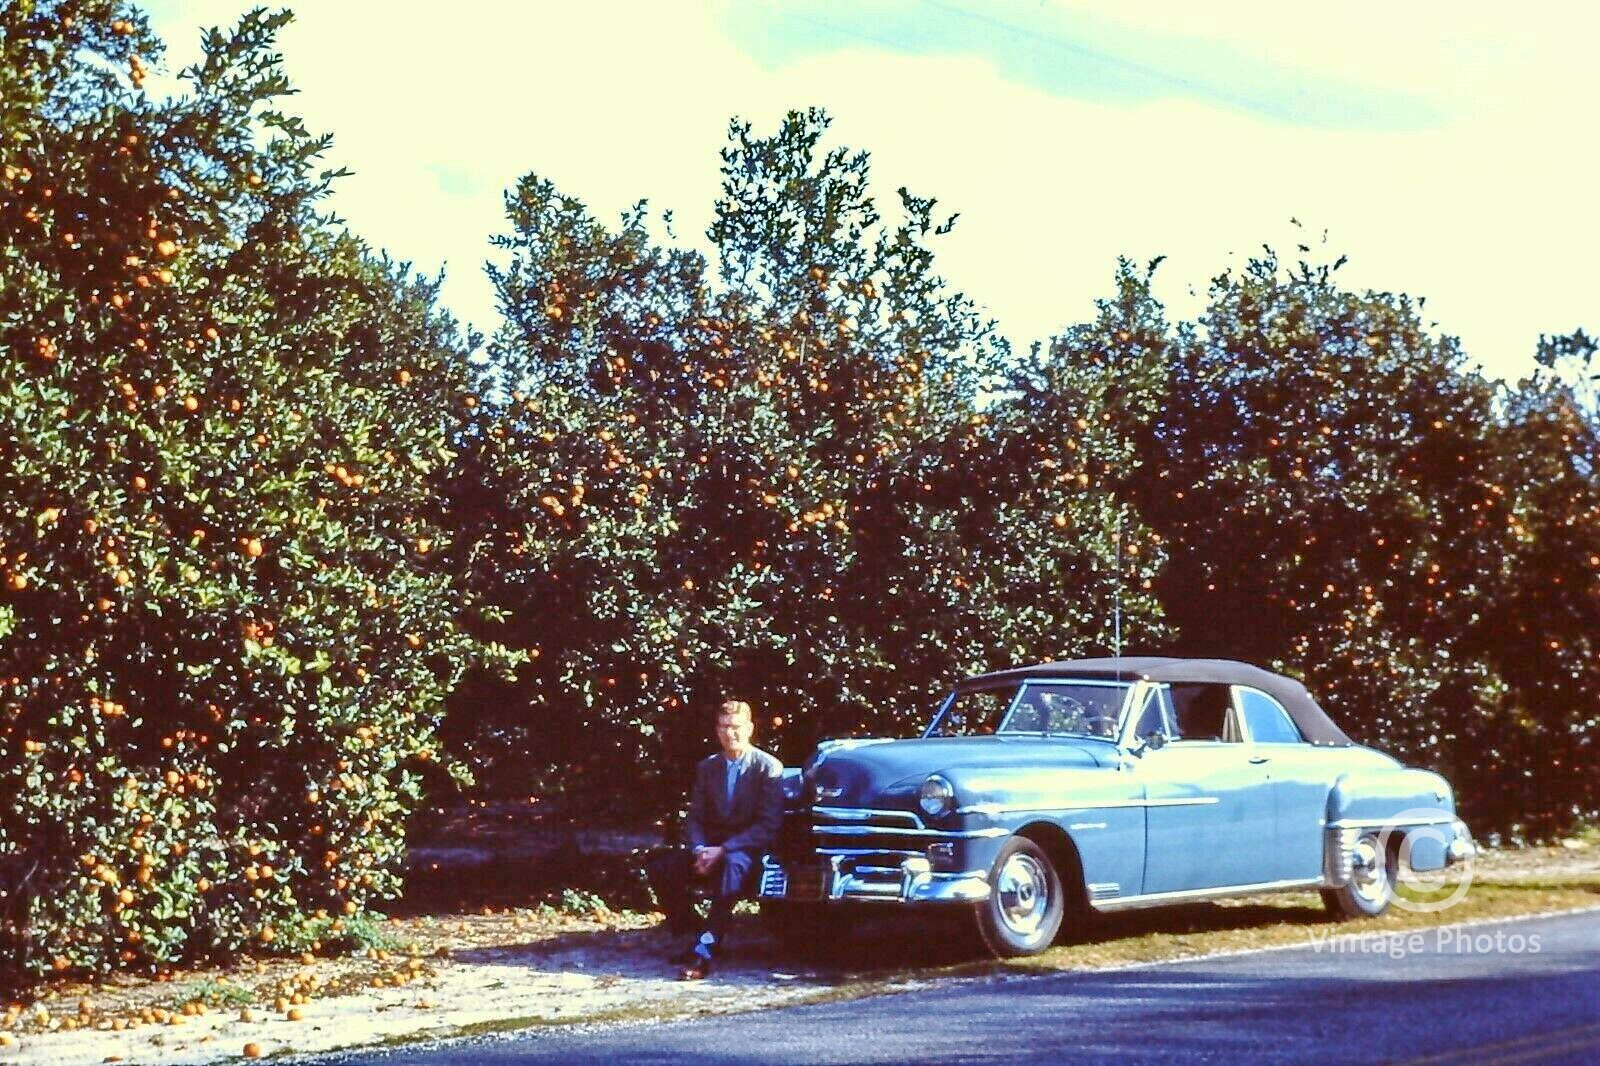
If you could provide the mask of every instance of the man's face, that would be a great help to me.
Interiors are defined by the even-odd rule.
[[[717,716],[716,735],[723,752],[728,758],[740,758],[750,747],[750,743],[753,732],[753,723],[749,716],[741,714],[730,714],[724,713]]]

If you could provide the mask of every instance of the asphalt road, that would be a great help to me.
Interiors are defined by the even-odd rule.
[[[1430,931],[1406,940],[1375,943],[1366,929],[1368,950],[1307,947],[1110,971],[958,981],[937,989],[832,1004],[604,1030],[545,1030],[519,1037],[336,1058],[325,1062],[403,1064],[564,1063],[814,1064],[1064,1062],[1227,1062],[1574,1063],[1600,1063],[1600,911]],[[1362,935],[1360,924],[1309,927],[1309,935]]]

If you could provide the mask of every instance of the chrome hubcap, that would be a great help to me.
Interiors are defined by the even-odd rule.
[[[1363,899],[1375,903],[1383,900],[1388,890],[1388,875],[1384,858],[1375,838],[1369,836],[1360,839],[1352,850],[1351,860],[1352,872],[1352,887],[1355,893]]]
[[[1040,862],[1027,854],[1017,854],[1008,858],[999,872],[996,885],[999,916],[1008,929],[1021,937],[1031,937],[1038,932],[1050,905],[1050,887],[1047,873]]]

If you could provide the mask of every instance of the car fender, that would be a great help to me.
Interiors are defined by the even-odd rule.
[[[1080,767],[1076,768],[952,770],[944,774],[957,791],[957,815],[966,829],[1002,828],[1013,834],[1046,823],[1065,838],[1075,853],[1083,891],[1092,899],[1099,892],[1114,896],[1136,892],[1143,874],[1146,832],[1143,788],[1134,778],[1111,767]]]
[[[1327,801],[1326,820],[1327,830],[1325,876],[1330,884],[1343,884],[1349,877],[1349,852],[1361,835],[1372,830],[1387,834],[1389,845],[1399,849],[1413,870],[1434,870],[1446,865],[1447,848],[1460,832],[1453,791],[1444,777],[1430,771],[1398,766],[1386,769],[1364,769],[1341,775],[1333,784]]]
[[[1411,825],[1454,821],[1455,803],[1452,789],[1444,777],[1430,771],[1397,766],[1393,768],[1356,770],[1342,775],[1336,779],[1329,793],[1326,815],[1328,826],[1369,827],[1398,824]],[[1398,823],[1393,820],[1403,816],[1403,821]]]

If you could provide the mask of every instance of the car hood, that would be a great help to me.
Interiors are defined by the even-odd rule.
[[[873,806],[887,796],[913,795],[927,775],[937,772],[955,778],[971,774],[1014,769],[1036,771],[1045,768],[1091,768],[1115,764],[1116,749],[1108,743],[1062,737],[1016,735],[895,740],[854,740],[823,743],[808,765],[807,775],[820,806]]]

